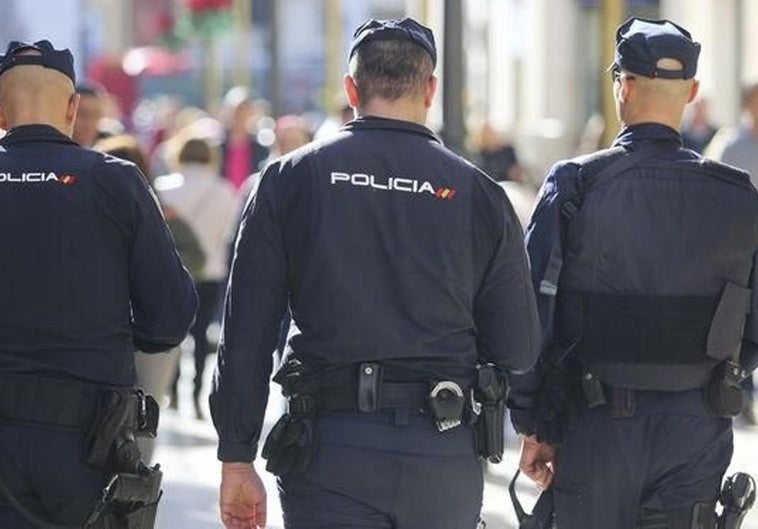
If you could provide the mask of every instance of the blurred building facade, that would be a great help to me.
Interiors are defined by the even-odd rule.
[[[203,0],[8,0],[0,3],[0,38],[50,38],[76,52],[82,76],[93,63],[107,70],[121,67],[124,54],[137,47],[160,46],[182,54],[183,60],[164,75],[137,74],[134,81],[140,94],[177,93],[185,103],[212,107],[229,85],[249,85],[255,93],[270,100],[276,114],[329,110],[341,93],[341,80],[352,29],[368,17],[387,18],[412,15],[434,28],[443,52],[445,0],[228,0],[228,16],[219,18],[213,32],[194,31],[187,24],[187,8]],[[511,135],[527,163],[540,175],[554,160],[573,154],[587,119],[601,110],[602,93],[610,83],[602,58],[602,9],[612,4],[622,5],[622,16],[668,17],[689,28],[703,46],[699,77],[717,123],[734,123],[739,117],[739,86],[758,78],[758,0],[462,0],[464,16],[463,71],[449,73],[465,77],[462,103],[469,128],[487,122]],[[444,125],[440,102],[431,114],[431,125],[440,129]],[[438,74],[444,76],[444,57],[440,57]]]

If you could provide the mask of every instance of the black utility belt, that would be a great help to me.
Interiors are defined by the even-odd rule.
[[[339,387],[323,387],[308,393],[298,393],[289,396],[288,412],[293,415],[314,415],[321,411],[353,411],[363,413],[374,413],[382,410],[403,409],[427,412],[434,418],[437,427],[441,432],[461,424],[466,403],[471,401],[471,390],[462,388],[457,382],[451,380],[403,383],[382,381],[382,366],[377,363],[364,363],[358,366],[357,384]]]
[[[74,382],[70,380],[0,375],[0,422],[16,423],[78,430],[84,432],[88,431],[92,425],[104,400],[113,394],[128,400],[133,409],[127,426],[136,431],[152,437],[156,435],[159,410],[157,402],[150,396],[139,389],[118,387],[112,387]]]
[[[720,364],[713,369],[708,380],[702,388],[703,392],[703,402],[705,409],[711,416],[718,417],[731,418],[739,414],[744,404],[744,393],[740,385],[746,372],[737,362],[728,361]],[[614,387],[607,385],[591,372],[585,371],[581,378],[582,391],[589,409],[608,404],[611,418],[628,418],[634,415],[638,393],[644,390]]]

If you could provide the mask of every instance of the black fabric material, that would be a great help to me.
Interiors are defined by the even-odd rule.
[[[81,380],[115,386],[134,385],[134,349],[152,353],[165,350],[182,342],[192,321],[197,303],[191,278],[182,265],[156,201],[134,164],[80,147],[49,125],[26,125],[11,129],[0,141],[0,223],[14,228],[0,231],[0,316],[0,371]]]
[[[555,327],[558,344],[581,339],[577,353],[589,370],[609,385],[629,388],[678,391],[702,386],[719,357],[736,348],[743,329],[729,317],[713,319],[728,283],[747,291],[752,264],[755,226],[735,220],[754,216],[754,197],[740,173],[708,162],[696,163],[692,160],[673,161],[669,158],[679,152],[669,143],[658,142],[640,146],[638,151],[655,153],[623,173],[612,175],[590,186],[566,233],[560,290],[580,296],[558,294]],[[713,211],[714,192],[728,205],[706,219],[702,211]],[[735,302],[727,304],[725,313],[736,314]],[[687,200],[670,200],[677,193],[683,193]]]
[[[437,53],[434,35],[432,30],[410,18],[399,20],[382,20],[370,19],[356,29],[353,35],[353,40],[350,45],[348,57],[351,58],[362,44],[374,40],[408,40],[422,47],[430,56],[434,65],[436,65]]]
[[[703,160],[692,151],[681,148],[678,131],[660,124],[646,123],[624,128],[613,145],[632,150],[654,143],[667,147],[662,153],[589,190],[564,239],[564,261],[559,292],[650,297],[717,297],[729,282],[751,289],[754,282],[754,261],[758,242],[758,195],[747,174],[732,167]],[[664,365],[613,362],[582,366],[608,385],[624,388],[630,380],[643,380],[661,392],[636,388],[634,414],[627,418],[611,418],[610,405],[578,406],[576,419],[558,452],[554,494],[558,528],[571,529],[633,529],[640,510],[665,512],[692,508],[696,502],[715,500],[721,479],[731,457],[731,420],[709,417],[703,404],[703,391],[672,388],[684,378],[703,375],[700,364]],[[548,175],[527,236],[535,291],[544,275],[550,251],[561,226],[561,205],[576,194],[581,172],[581,159],[558,163]],[[511,397],[521,409],[534,409],[536,377],[511,377]],[[538,305],[544,328],[545,354],[565,346],[555,335],[550,306],[555,297],[539,296]],[[753,288],[748,328],[755,328],[758,297]],[[519,423],[528,426],[531,420],[520,412]]]
[[[101,496],[111,474],[93,468],[84,461],[84,434],[78,432],[37,427],[0,425],[0,470],[12,493],[27,509],[48,522],[79,527],[86,521]],[[0,527],[18,529],[34,529],[10,506],[0,504]]]
[[[706,501],[716,503],[723,475],[730,462],[732,451],[731,420],[708,417],[702,405],[702,396],[699,390],[684,392],[636,392],[636,410],[634,416],[626,419],[612,419],[607,406],[591,409],[582,407],[574,425],[557,455],[557,471],[553,487],[557,527],[564,529],[636,529],[640,511],[691,511],[696,503]]]
[[[33,425],[61,427],[84,431],[92,424],[100,398],[107,388],[77,383],[63,379],[43,379],[24,377],[0,376],[0,423],[24,423]]]
[[[16,66],[27,65],[36,65],[57,70],[68,77],[72,82],[76,86],[76,80],[73,56],[69,49],[65,49],[56,50],[48,40],[41,40],[33,43],[28,43],[17,41],[11,41],[8,45],[5,54],[0,57],[0,75],[12,68]],[[25,51],[35,51],[39,55],[18,55]]]
[[[383,383],[379,392],[378,409],[406,408],[411,409],[427,409],[427,399],[430,388],[428,384],[407,384]],[[358,410],[358,400],[355,388],[325,388],[318,395],[318,409],[323,410]]]
[[[428,417],[410,414],[406,426],[395,425],[393,413],[364,414],[348,412],[334,412],[317,419],[316,426],[320,444],[307,470],[301,474],[290,474],[278,480],[285,529],[415,529],[424,528],[447,529],[476,529],[481,508],[483,486],[481,465],[477,457],[473,428],[460,427],[439,433]]]
[[[591,190],[593,186],[600,185],[649,158],[664,151],[667,147],[656,144],[651,144],[637,150],[629,151],[621,147],[615,147],[586,157],[581,160],[578,186],[576,194],[565,201],[561,207],[560,212],[563,225],[560,231],[560,237],[556,239],[550,252],[548,262],[543,279],[540,285],[540,293],[555,296],[563,264],[563,246],[565,242],[565,235],[570,226],[571,222],[581,209],[586,194]]]
[[[382,363],[388,381],[388,371],[396,367],[418,380],[451,380],[463,387],[472,387],[478,363],[491,362],[504,372],[527,371],[535,363],[538,346],[538,324],[519,222],[501,187],[473,166],[444,148],[428,128],[414,123],[367,116],[351,122],[329,141],[312,144],[273,162],[262,172],[258,186],[243,215],[226,301],[222,341],[219,348],[218,371],[210,403],[219,437],[219,458],[229,461],[252,460],[263,420],[271,370],[282,318],[289,307],[296,330],[288,343],[288,353],[324,370],[368,362]]]
[[[565,293],[567,299],[575,295],[581,298],[575,302],[565,299],[564,308],[581,306],[581,316],[584,323],[580,325],[582,337],[578,349],[580,358],[587,363],[612,362],[643,364],[687,364],[702,363],[706,358],[707,339],[711,323],[719,298],[711,296],[643,296],[608,294],[581,294]],[[562,313],[558,323],[559,327],[569,322],[577,317],[577,311],[573,310],[571,314]],[[574,334],[571,330],[566,332],[570,335]]]
[[[697,64],[701,47],[699,43],[693,41],[690,33],[680,26],[668,20],[649,20],[633,17],[617,28],[614,66],[641,75],[652,78],[658,77],[666,79],[692,79],[697,71]],[[675,59],[681,64],[681,68],[673,70],[658,67],[658,61],[665,58]]]

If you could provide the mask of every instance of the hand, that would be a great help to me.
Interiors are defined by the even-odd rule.
[[[522,442],[522,446],[519,467],[521,471],[532,479],[542,490],[546,490],[551,486],[554,476],[556,468],[555,462],[556,448],[546,443],[542,443],[537,440],[536,436],[521,436]]]
[[[266,523],[266,491],[260,478],[251,463],[235,463],[223,462],[222,467],[222,479],[220,489],[220,498],[219,502],[222,521],[227,529],[249,529],[264,528]]]

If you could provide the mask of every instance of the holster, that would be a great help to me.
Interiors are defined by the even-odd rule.
[[[307,367],[296,359],[289,359],[274,376],[274,381],[282,385],[284,395],[288,397],[288,411],[275,424],[266,439],[261,452],[263,458],[267,460],[266,469],[274,475],[281,476],[291,473],[303,473],[308,466],[317,446],[315,419],[317,411],[317,381]]]
[[[719,500],[723,507],[722,512],[718,519],[718,529],[740,529],[747,513],[754,504],[756,496],[756,485],[754,480],[749,474],[742,472],[738,472],[727,478],[722,489]]]
[[[158,506],[162,493],[160,486],[162,479],[162,472],[159,465],[148,467],[142,464],[136,474],[123,473],[115,474],[103,491],[103,496],[90,517],[90,521],[84,526],[88,529],[153,529]]]
[[[96,410],[95,417],[86,435],[87,462],[98,469],[115,473],[122,472],[134,474],[138,472],[141,456],[134,436],[144,436],[155,437],[158,424],[158,406],[154,399],[140,390],[120,390],[112,389],[105,391]]]
[[[267,460],[266,470],[277,476],[282,476],[289,473],[301,473],[306,470],[317,447],[317,440],[314,417],[288,412],[281,417],[274,426],[267,437],[262,450],[262,457]]]
[[[478,419],[475,426],[476,430],[477,448],[479,456],[493,463],[499,463],[503,460],[504,446],[505,395],[506,393],[505,382],[503,378],[492,365],[479,366],[477,384],[474,394],[481,407]]]
[[[740,366],[730,361],[726,361],[718,366],[713,370],[710,378],[703,391],[704,405],[708,413],[716,417],[722,417],[729,418],[737,416],[740,412],[744,404],[744,392],[740,384]]]

